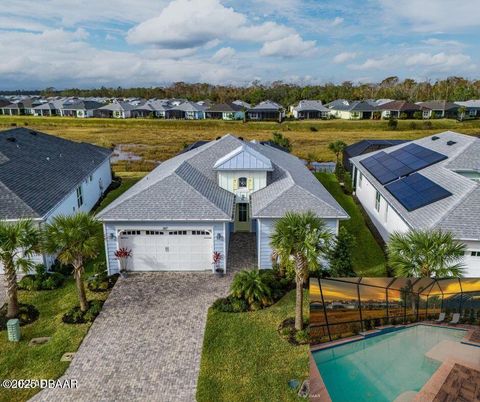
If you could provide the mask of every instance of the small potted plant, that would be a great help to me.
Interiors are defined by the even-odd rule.
[[[121,248],[117,250],[116,250],[114,254],[117,259],[119,260],[120,266],[120,274],[122,277],[126,277],[128,258],[132,258],[132,250],[130,250],[126,248]]]
[[[214,252],[213,253],[213,260],[212,264],[214,265],[214,270],[216,275],[218,276],[222,276],[224,275],[224,271],[222,267],[220,266],[222,258],[223,258],[221,253],[216,251]]]

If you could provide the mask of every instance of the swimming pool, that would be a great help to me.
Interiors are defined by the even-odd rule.
[[[460,341],[465,335],[465,331],[424,325],[417,325],[393,332],[313,352],[313,356],[328,391],[333,402],[382,402],[393,401],[405,391],[419,391],[442,363],[425,357],[425,353],[438,343],[444,340]]]

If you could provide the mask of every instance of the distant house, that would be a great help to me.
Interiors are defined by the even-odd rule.
[[[376,106],[366,101],[351,101],[343,99],[337,100],[324,105],[329,108],[332,116],[342,119],[352,119],[356,120],[363,119],[369,119],[373,118],[373,113],[378,110]]]
[[[394,118],[398,118],[402,117],[402,114],[406,118],[413,118],[415,113],[421,113],[422,109],[419,105],[405,101],[393,101],[377,106],[377,110],[381,111],[381,117],[387,119],[391,117]]]
[[[22,100],[15,103],[11,103],[1,108],[3,115],[9,115],[13,116],[24,115],[33,115],[33,109],[34,105],[32,100],[27,98]]]
[[[94,117],[94,111],[100,108],[105,104],[95,101],[89,100],[79,100],[72,103],[64,104],[63,109],[63,116],[83,118]]]
[[[61,100],[54,100],[52,101],[46,102],[32,108],[34,117],[35,116],[63,116],[63,101]]]
[[[458,108],[465,108],[466,112],[464,117],[476,118],[480,117],[480,100],[471,100],[467,101],[462,101],[456,102],[454,103],[460,107]]]
[[[281,121],[284,117],[284,110],[282,106],[275,102],[268,100],[261,102],[254,107],[247,110],[246,114],[247,120],[270,120]]]
[[[145,103],[140,105],[134,106],[134,107],[131,111],[131,116],[129,117],[136,118],[146,118],[154,115],[154,110],[149,103]]]
[[[248,103],[242,100],[236,100],[231,103],[239,105],[241,106],[245,109],[250,109],[252,107],[251,104]]]
[[[111,171],[110,162],[111,150],[86,143],[75,142],[24,128],[16,128],[0,132],[0,220],[14,221],[24,218],[32,219],[40,227],[45,223],[50,222],[52,218],[61,214],[67,215],[82,211],[89,212],[111,184]],[[35,262],[45,264],[48,268],[53,260],[51,256],[39,255],[34,258]],[[0,273],[4,272],[0,263]]]
[[[131,118],[131,111],[136,108],[129,103],[121,101],[108,104],[99,108],[94,111],[94,117],[111,118]]]
[[[330,114],[330,109],[324,106],[321,101],[317,100],[301,100],[298,104],[292,107],[292,114],[294,118],[299,119],[325,119],[329,118]]]
[[[158,118],[165,118],[166,110],[168,110],[171,106],[167,100],[150,100],[145,103],[148,104],[152,111],[154,116]]]
[[[430,118],[456,118],[459,107],[459,105],[444,100],[442,101],[434,101],[420,102],[416,104],[421,107],[423,111],[423,118],[427,119]]]
[[[243,120],[245,117],[245,109],[243,106],[233,103],[221,103],[217,104],[212,104],[209,108],[205,110],[205,118],[210,119],[235,120]]]
[[[343,163],[344,167],[347,171],[352,172],[352,165],[350,159],[361,155],[380,150],[387,148],[407,142],[407,140],[397,140],[387,139],[383,140],[377,139],[370,139],[368,140],[362,140],[346,147],[343,152]]]
[[[170,119],[181,119],[196,120],[205,118],[205,111],[206,107],[190,101],[186,101],[176,106],[171,107],[165,111],[165,118]]]

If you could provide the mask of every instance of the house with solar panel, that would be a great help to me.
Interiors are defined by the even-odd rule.
[[[467,276],[480,277],[480,138],[448,131],[442,133],[355,157],[350,160],[353,166],[353,183],[356,195],[385,241],[395,232],[406,232],[410,230],[421,230],[438,229],[451,232],[457,240],[463,242],[467,249],[464,261]]]
[[[220,268],[226,271],[230,250],[236,246],[241,254],[254,251],[257,257],[257,266],[261,269],[271,268],[273,263],[270,239],[276,221],[290,211],[301,212],[311,211],[323,220],[332,233],[337,234],[340,220],[348,219],[348,215],[332,196],[298,158],[267,143],[249,142],[230,134],[190,149],[164,162],[110,204],[96,216],[104,223],[106,238],[106,251],[109,273],[119,272],[119,263],[114,254],[120,246],[132,250],[132,257],[128,263],[128,271],[213,271],[212,256],[215,251],[221,256]]]

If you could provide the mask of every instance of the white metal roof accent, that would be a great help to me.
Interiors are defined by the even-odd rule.
[[[251,148],[244,145],[240,146],[217,161],[214,166],[214,170],[243,170],[250,171],[248,170],[265,171],[273,171],[272,163],[268,158]]]

